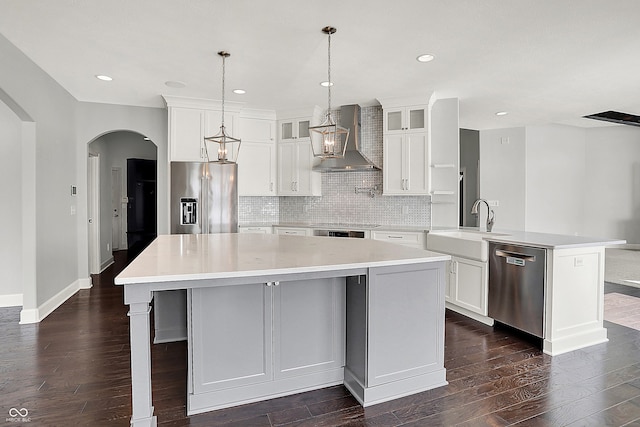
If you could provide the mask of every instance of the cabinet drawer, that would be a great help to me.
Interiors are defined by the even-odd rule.
[[[268,234],[272,234],[272,227],[270,226],[239,226],[238,228],[238,232],[241,233],[247,233]]]
[[[426,240],[424,232],[404,232],[382,231],[372,231],[372,238],[376,240],[381,240],[413,247],[424,249]]]
[[[274,232],[275,234],[284,235],[289,235],[308,236],[312,234],[312,230],[308,228],[281,227],[274,227]]]

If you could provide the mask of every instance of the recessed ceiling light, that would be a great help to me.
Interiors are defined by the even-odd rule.
[[[333,82],[329,83],[328,81],[324,81],[319,84],[324,87],[333,86],[334,84]]]
[[[105,75],[95,75],[96,78],[103,81],[111,81],[113,80],[112,77]]]
[[[429,62],[433,60],[435,58],[434,55],[430,54],[423,54],[419,56],[415,59],[419,62]]]
[[[166,81],[165,84],[166,86],[174,88],[182,88],[186,87],[186,83],[179,81]]]
[[[236,89],[232,91],[236,94],[246,94],[246,91],[242,89]]]
[[[504,116],[508,114],[508,112],[506,111],[500,111],[495,113],[496,116]]]

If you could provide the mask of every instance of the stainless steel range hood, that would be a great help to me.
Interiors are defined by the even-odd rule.
[[[346,150],[344,158],[337,158],[325,159],[312,169],[315,171],[324,172],[342,172],[372,170],[377,170],[381,169],[374,164],[360,152],[361,136],[361,109],[359,105],[347,105],[340,108],[340,125],[346,128],[350,129],[349,138],[346,144]]]

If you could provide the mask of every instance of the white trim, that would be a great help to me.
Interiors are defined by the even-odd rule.
[[[45,318],[65,302],[80,289],[86,289],[88,280],[90,284],[90,279],[78,279],[72,283],[35,309],[23,310],[21,312],[20,324],[38,323]]]
[[[86,278],[78,279],[79,287],[79,289],[88,289],[92,288],[92,279],[93,278],[90,277]]]
[[[7,307],[22,306],[23,304],[23,294],[21,293],[19,294],[12,294],[0,295],[0,307]]]
[[[100,267],[100,273],[103,273],[105,269],[106,269],[114,263],[114,258],[112,255],[111,257],[102,263]]]

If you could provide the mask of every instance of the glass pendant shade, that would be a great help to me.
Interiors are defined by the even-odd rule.
[[[328,94],[328,106],[326,112],[326,119],[319,125],[309,127],[311,139],[311,144],[314,157],[318,157],[324,159],[344,157],[349,134],[349,130],[335,123],[331,113],[331,89],[332,85],[331,76],[331,35],[338,31],[333,27],[327,26],[322,29],[323,33],[327,34],[328,38],[328,78],[327,82]]]
[[[222,92],[221,109],[222,113],[221,124],[219,133],[213,136],[203,138],[207,141],[217,144],[217,162],[224,163],[236,163],[239,152],[241,143],[241,139],[235,138],[227,134],[224,120],[225,92],[225,59],[231,55],[225,51],[221,51],[217,53],[222,57],[223,64],[222,71]],[[210,161],[208,150],[206,150],[208,160]]]

